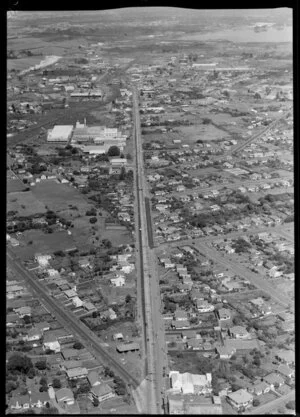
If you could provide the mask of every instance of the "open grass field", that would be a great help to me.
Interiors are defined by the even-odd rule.
[[[85,211],[92,206],[90,205],[89,207],[84,198],[75,188],[70,185],[66,184],[59,184],[52,180],[44,180],[36,185],[32,190],[32,192],[37,199],[41,201],[51,210],[58,212],[68,209],[70,204],[71,205],[77,206],[79,210],[83,208]]]
[[[43,56],[42,55],[40,56],[28,57],[24,58],[14,59],[8,59],[7,62],[7,68],[8,70],[12,70],[14,69],[18,71],[24,70],[32,66],[34,66],[38,64],[43,60]]]
[[[10,178],[12,179],[7,179],[7,193],[14,193],[22,191],[25,191],[26,187],[19,179],[15,178]]]
[[[34,214],[47,212],[45,206],[41,200],[40,202],[30,190],[26,192],[16,192],[12,194],[7,194],[7,211],[17,211],[20,216],[28,216]]]
[[[182,126],[177,128],[181,135],[184,142],[189,143],[195,143],[197,140],[210,141],[226,138],[230,137],[227,133],[221,130],[210,124],[206,125],[200,124],[202,125],[188,126]]]
[[[58,250],[62,250],[69,249],[76,246],[76,243],[72,235],[68,235],[66,231],[62,231],[54,232],[50,234],[46,234],[39,230],[26,230],[23,234],[20,240],[20,246],[15,249],[17,254],[23,259],[29,259],[33,257],[37,252],[50,254]],[[31,244],[28,242],[32,242]]]

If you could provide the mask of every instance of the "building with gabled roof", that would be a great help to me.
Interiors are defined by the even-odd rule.
[[[242,407],[247,408],[252,404],[253,400],[253,396],[244,389],[240,389],[236,391],[228,394],[227,393],[227,398],[230,404],[235,408],[239,409],[244,408]]]

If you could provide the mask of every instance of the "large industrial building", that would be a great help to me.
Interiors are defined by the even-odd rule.
[[[108,128],[104,126],[87,126],[85,119],[83,125],[77,121],[76,125],[74,129],[72,140],[72,144],[85,145],[85,148],[82,148],[83,151],[87,151],[89,153],[104,153],[97,150],[97,145],[99,146],[99,150],[103,148],[106,152],[111,146],[118,146],[121,152],[126,145],[126,135],[123,135],[121,131],[116,128]]]
[[[72,135],[73,129],[73,125],[55,125],[53,129],[48,131],[47,140],[49,142],[68,142],[70,139]]]

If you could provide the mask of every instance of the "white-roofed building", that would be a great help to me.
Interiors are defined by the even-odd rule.
[[[211,381],[211,374],[207,373],[206,375],[192,374],[187,372],[182,374],[178,371],[171,371],[169,375],[171,384],[171,391],[175,393],[192,394],[204,394],[212,392]]]
[[[68,142],[71,137],[73,130],[73,125],[56,125],[52,130],[48,131],[47,140],[49,142]]]

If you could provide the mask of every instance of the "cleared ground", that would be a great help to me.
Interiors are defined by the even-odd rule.
[[[24,191],[26,188],[26,186],[18,179],[7,179],[7,193],[15,193],[20,191]]]
[[[63,184],[59,184],[52,180],[44,180],[36,185],[32,190],[32,192],[37,199],[41,201],[51,210],[60,212],[62,210],[68,209],[70,204],[74,205],[78,207],[78,209],[82,208],[87,210],[92,206],[88,207],[86,201],[84,198],[75,188],[70,185]]]
[[[23,259],[29,259],[33,257],[36,253],[50,254],[56,251],[69,249],[75,247],[76,243],[73,236],[68,235],[66,231],[62,231],[54,232],[50,234],[46,234],[39,230],[28,230],[23,233],[20,239],[20,246],[15,248],[15,252]]]
[[[7,211],[17,211],[19,216],[29,216],[33,214],[41,213],[45,213],[47,211],[45,206],[43,202],[38,200],[34,194],[30,191],[25,192],[16,192],[12,194],[7,194]]]
[[[198,140],[210,141],[217,140],[230,137],[227,133],[221,130],[210,124],[206,125],[200,124],[200,125],[176,127],[176,129],[182,134],[184,142],[193,143]]]

